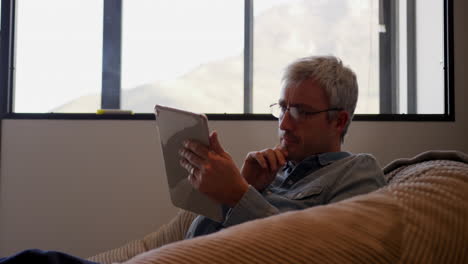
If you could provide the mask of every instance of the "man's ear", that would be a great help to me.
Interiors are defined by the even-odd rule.
[[[348,122],[350,118],[349,112],[342,110],[337,113],[337,114],[335,126],[337,132],[341,135],[342,135],[344,130],[345,130],[346,125]]]

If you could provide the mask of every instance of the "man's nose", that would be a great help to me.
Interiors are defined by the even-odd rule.
[[[289,108],[288,110],[284,112],[283,116],[279,120],[279,128],[284,131],[293,129],[294,127],[294,119],[290,113]]]

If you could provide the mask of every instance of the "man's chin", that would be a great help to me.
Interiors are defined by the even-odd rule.
[[[280,147],[288,152],[288,157],[289,155],[289,153],[292,151],[290,150],[294,150],[294,147],[290,145],[292,144],[287,144],[284,140],[281,140]]]
[[[297,148],[294,146],[290,144],[283,144],[282,142],[281,147],[286,150],[288,154],[286,159],[289,161],[289,160],[294,161],[296,161],[298,156],[299,156],[297,152]]]

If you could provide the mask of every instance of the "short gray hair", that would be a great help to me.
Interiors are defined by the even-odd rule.
[[[301,82],[310,79],[316,81],[318,85],[324,88],[329,100],[330,108],[340,108],[348,112],[350,117],[341,136],[342,142],[347,132],[349,126],[354,115],[358,97],[358,87],[356,75],[351,69],[343,65],[341,60],[333,56],[311,56],[298,59],[286,67],[282,79],[284,88],[293,85],[297,85]],[[338,112],[330,111],[328,117],[331,121],[336,118]]]

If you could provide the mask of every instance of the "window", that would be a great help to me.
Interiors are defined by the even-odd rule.
[[[55,112],[66,106],[69,112],[95,112],[97,108],[90,108],[89,104],[100,99],[101,79],[103,20],[103,1],[93,0],[66,1],[56,0],[48,0],[34,1],[18,1],[17,8],[15,92],[14,111],[24,113],[33,112]]]
[[[381,21],[385,22],[381,30],[384,34],[380,36],[381,61],[380,65],[383,76],[380,80],[380,113],[415,114],[443,114],[448,112],[448,105],[446,89],[442,89],[447,78],[447,62],[444,53],[447,45],[444,27],[447,21],[443,18],[448,2],[436,0],[400,0],[383,2],[381,14]],[[391,16],[392,12],[396,15]]]
[[[95,113],[98,108],[110,108],[131,110],[137,113],[151,113],[156,103],[212,114],[238,114],[242,118],[270,118],[268,105],[276,101],[279,94],[281,71],[288,63],[297,58],[313,54],[336,55],[357,73],[360,93],[356,111],[357,119],[372,120],[420,120],[426,118],[449,121],[453,116],[453,102],[450,96],[450,37],[451,1],[431,0],[396,0],[236,0],[141,0],[137,1],[107,0],[26,0],[18,1],[2,0],[1,77],[2,113]]]
[[[254,83],[253,87],[254,109],[255,113],[266,113],[270,104],[277,101],[279,92],[279,85],[278,80],[285,65],[299,57],[309,54],[333,54],[342,59],[344,63],[352,68],[357,75],[360,92],[356,113],[374,114],[379,113],[379,38],[379,2],[374,0],[308,1],[276,1],[277,5],[272,5],[273,1],[269,0],[254,0],[254,9],[256,13],[254,27]]]
[[[198,112],[215,113],[243,113],[243,85],[244,1],[220,0],[199,0],[195,1],[179,0],[140,0],[138,1],[123,1],[122,12],[122,108],[142,112],[151,112],[155,104],[172,105]]]

